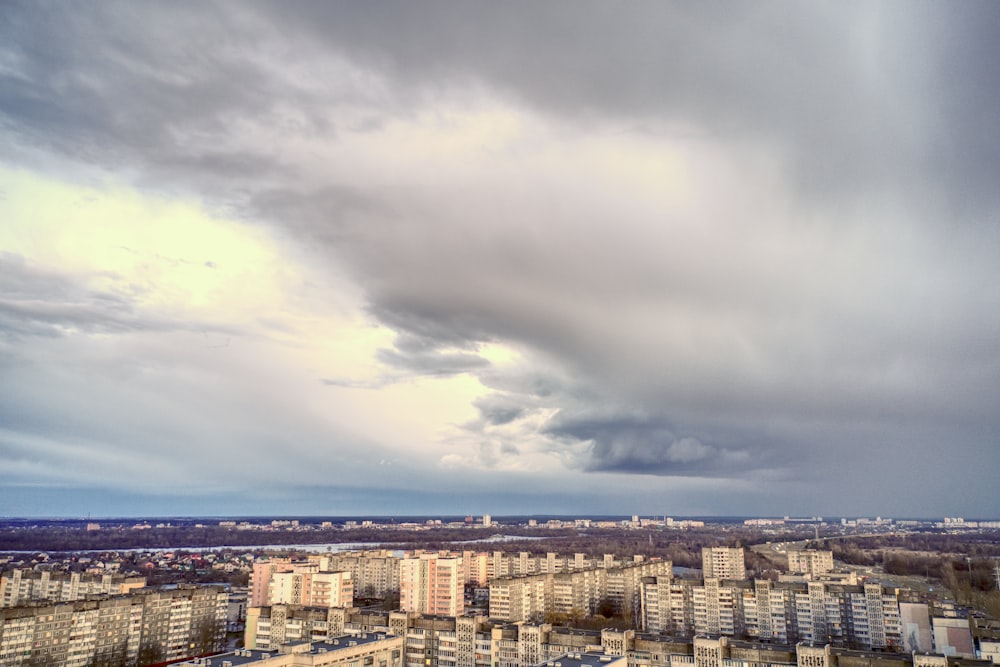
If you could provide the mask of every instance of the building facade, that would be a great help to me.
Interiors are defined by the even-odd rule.
[[[641,581],[644,577],[667,576],[672,573],[672,563],[668,561],[631,562],[623,565],[496,579],[490,582],[490,597],[489,614],[492,619],[507,621],[541,621],[549,614],[572,616],[584,616],[596,613],[601,605],[606,603],[612,610],[628,619],[636,618],[641,609],[640,598]]]
[[[17,607],[0,610],[0,665],[11,667],[43,665],[47,667],[88,667],[95,665],[125,667],[179,659],[219,650],[225,638],[228,595],[219,587],[181,586],[164,590],[144,589],[133,594],[102,599]]]
[[[743,547],[702,547],[703,578],[712,578],[734,580],[746,580],[746,573],[744,551]]]
[[[688,637],[696,635],[713,635],[782,642],[813,642],[862,649],[899,649],[903,644],[903,626],[900,615],[899,590],[875,584],[850,586],[811,582],[732,581],[707,578],[703,581],[679,580],[667,576],[645,578],[641,585],[641,608],[639,627],[645,631]]]
[[[826,550],[805,549],[803,550],[791,550],[787,552],[789,572],[813,576],[834,571],[834,561],[832,551]]]
[[[0,608],[12,607],[41,602],[66,602],[84,599],[89,596],[98,595],[121,595],[145,587],[146,577],[109,574],[64,573],[20,568],[4,572],[0,576]]]
[[[542,624],[493,622],[481,617],[433,617],[397,612],[366,618],[359,610],[346,610],[341,623],[346,627],[365,625],[379,628],[366,631],[382,638],[377,641],[396,640],[401,661],[392,664],[392,653],[384,666],[375,655],[367,667],[477,667],[601,667],[615,665],[634,667],[986,667],[990,662],[937,655],[861,651],[810,643],[788,644],[743,641],[722,637],[698,637],[683,639],[618,630],[588,631]],[[238,661],[230,654],[214,657],[209,661],[184,663],[204,667],[251,664],[263,667],[351,664],[328,655],[321,664],[318,657],[339,649],[364,633],[355,629],[345,636],[293,641],[289,644],[266,649],[250,648],[243,652],[254,660]],[[327,613],[331,610],[292,610],[285,616],[286,622],[298,614]],[[289,659],[294,650],[303,658]]]
[[[462,557],[442,554],[432,554],[422,553],[404,558],[400,563],[400,607],[402,611],[453,616],[464,614],[464,570]]]

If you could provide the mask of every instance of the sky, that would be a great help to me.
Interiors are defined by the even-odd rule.
[[[792,515],[1000,518],[1000,106],[1000,4],[992,2],[390,2],[7,2],[0,6],[0,516],[480,514]]]

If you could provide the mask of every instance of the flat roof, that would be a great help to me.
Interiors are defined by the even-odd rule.
[[[234,651],[203,658],[193,659],[186,662],[179,663],[178,667],[193,665],[197,665],[201,667],[221,667],[224,663],[228,663],[235,667],[253,664],[281,655],[281,650],[243,649],[238,649]],[[302,653],[315,654],[333,652],[339,650],[373,643],[398,637],[382,633],[363,633],[359,635],[345,635],[334,639],[328,642],[310,642],[306,639],[287,643],[288,646],[300,646],[310,644],[309,650]]]
[[[589,652],[570,652],[558,657],[552,658],[541,663],[536,667],[581,667],[601,667],[605,665],[613,665],[618,663],[627,664],[627,656],[615,656],[609,655],[601,651],[591,651]]]

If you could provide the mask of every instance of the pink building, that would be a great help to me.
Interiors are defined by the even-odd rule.
[[[310,606],[337,607],[352,607],[354,593],[352,573],[343,571],[331,571],[321,570],[319,562],[312,560],[305,562],[292,562],[288,559],[274,559],[254,564],[248,606],[253,607],[269,606],[275,604],[298,604]]]

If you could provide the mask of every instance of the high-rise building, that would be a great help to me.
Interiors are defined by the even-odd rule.
[[[464,584],[465,576],[462,556],[430,554],[420,554],[404,558],[400,563],[400,609],[424,614],[461,615],[464,611]]]
[[[525,576],[500,578],[490,581],[490,618],[514,622],[538,620],[550,612],[571,615],[587,615],[593,613],[601,602],[608,601],[615,607],[615,611],[628,618],[636,617],[639,612],[640,585],[643,577],[668,576],[672,573],[672,563],[668,561],[648,561],[608,567],[593,567],[588,569],[554,573],[542,573]]]
[[[903,646],[901,607],[896,589],[885,588],[878,584],[854,585],[831,585],[821,582],[786,582],[723,580],[708,578],[700,583],[660,576],[643,578],[641,594],[642,606],[639,627],[649,632],[663,632],[678,636],[717,635],[782,642],[807,642],[845,646],[862,646],[874,649],[897,649]]]
[[[141,665],[180,659],[219,650],[225,638],[228,597],[223,588],[182,585],[164,590],[145,588],[131,594],[99,599],[0,609],[0,665],[7,667],[23,667],[38,665],[49,667],[86,667],[92,665]]]
[[[46,602],[66,602],[84,599],[92,595],[114,595],[125,594],[144,587],[146,583],[145,577],[116,574],[103,574],[65,573],[18,568],[4,573],[0,577],[0,607],[12,607],[31,603]]]
[[[746,572],[744,556],[744,549],[740,547],[720,547],[704,547],[702,551],[703,573],[704,578],[712,578],[732,580],[746,580]]]
[[[683,638],[667,635],[638,634],[633,630],[583,630],[540,623],[491,622],[481,617],[441,617],[402,612],[371,613],[359,610],[331,610],[316,608],[266,608],[256,622],[262,634],[270,635],[266,646],[248,640],[246,650],[211,658],[211,664],[280,667],[505,667],[581,667],[598,665],[610,667],[846,667],[990,667],[989,661],[921,653],[867,652],[809,642],[786,644],[737,640],[724,636]],[[748,584],[734,582],[733,588],[751,588]],[[374,651],[379,645],[389,649],[383,652]],[[194,667],[207,662],[183,663]]]
[[[352,571],[331,571],[326,568],[331,564],[324,558],[312,557],[305,561],[292,561],[286,558],[271,559],[254,563],[251,577],[248,607],[257,607],[275,604],[295,604],[331,607],[348,607],[353,605],[354,583]]]

